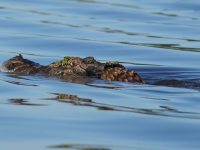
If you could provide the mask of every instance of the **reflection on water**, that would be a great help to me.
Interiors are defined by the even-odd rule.
[[[200,119],[200,113],[190,112],[186,112],[180,111],[176,109],[169,106],[158,106],[161,108],[157,109],[152,109],[138,108],[130,107],[126,106],[114,105],[103,103],[95,102],[94,100],[86,98],[81,98],[75,95],[65,94],[59,93],[55,93],[53,94],[57,96],[54,98],[49,98],[46,100],[56,100],[60,102],[69,103],[74,105],[75,106],[83,106],[96,108],[97,110],[110,111],[118,111],[131,113],[135,113],[151,115],[155,115],[173,117],[187,118],[194,119]]]
[[[1,149],[35,149],[40,150],[58,148],[84,150],[94,149],[99,150],[115,149],[168,150],[199,150],[200,128],[200,72],[199,68],[200,48],[200,31],[199,27],[200,21],[200,2],[196,0],[185,1],[179,0],[160,1],[156,0],[108,0],[32,0],[28,1],[22,0],[1,0],[0,5],[0,65],[9,58],[20,53],[30,60],[46,65],[67,56],[77,56],[82,57],[93,56],[100,61],[118,61],[129,67],[134,69],[143,77],[147,84],[140,84],[104,81],[92,79],[67,78],[63,80],[38,76],[21,76],[6,72],[5,68],[0,67],[0,140]],[[61,144],[63,143],[80,143],[78,144]]]
[[[26,99],[16,98],[11,98],[13,99],[9,99],[8,102],[11,104],[19,105],[32,106],[43,106],[43,104],[39,104],[29,103]]]
[[[64,144],[62,145],[50,146],[50,148],[64,149],[77,150],[112,150],[109,148],[105,148],[101,146],[95,145],[87,145],[73,144]]]

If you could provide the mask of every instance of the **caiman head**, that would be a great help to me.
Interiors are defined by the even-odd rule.
[[[22,55],[20,54],[10,59],[5,62],[4,62],[3,66],[9,71],[16,73],[18,73],[29,74],[33,72],[37,72],[38,69],[41,65],[32,61],[28,60],[29,59],[24,59]]]

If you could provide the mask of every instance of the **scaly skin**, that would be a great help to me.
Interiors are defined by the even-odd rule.
[[[100,79],[113,81],[134,82],[144,83],[144,82],[140,76],[133,70],[129,70],[119,63],[113,62],[102,63],[97,61],[92,57],[81,58],[79,57],[64,57],[64,59],[60,61],[56,62],[54,62],[46,66],[44,66],[34,62],[27,59],[24,59],[22,55],[18,55],[10,59],[5,62],[4,63],[5,68],[17,74],[28,75],[36,75],[36,74],[55,77],[62,78],[64,79],[70,76],[77,78],[82,77],[94,77]]]

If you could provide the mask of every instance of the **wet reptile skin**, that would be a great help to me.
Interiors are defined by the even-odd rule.
[[[4,62],[4,67],[8,70],[13,72],[13,73],[25,75],[36,75],[36,74],[61,78],[65,78],[69,76],[78,77],[82,77],[86,76],[89,77],[93,77],[104,80],[117,81],[129,82],[133,82],[144,83],[143,79],[133,70],[129,70],[122,65],[118,63],[110,63],[112,62],[102,63],[98,61],[97,61],[92,57],[81,58],[79,57],[64,57],[63,60],[58,61],[50,64],[46,66],[41,65],[30,60],[23,58],[23,56],[22,55],[18,55]]]

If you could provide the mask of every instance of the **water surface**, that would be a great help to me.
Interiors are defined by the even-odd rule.
[[[0,63],[11,57],[20,53],[25,57],[45,65],[53,61],[59,60],[64,56],[93,56],[100,61],[106,61],[110,60],[123,62],[128,68],[133,68],[147,81],[145,85],[129,83],[111,82],[92,79],[84,82],[72,81],[64,81],[59,79],[33,76],[21,76],[6,72],[1,67],[0,78],[0,149],[27,149],[31,150],[58,149],[84,150],[88,149],[103,150],[162,150],[199,150],[200,128],[200,42],[200,2],[196,0],[185,1],[177,0],[160,1],[156,0],[76,0],[36,0],[32,1],[18,0],[1,0],[0,5]],[[58,99],[58,94],[66,94],[76,96],[78,100],[74,101],[68,99]]]

